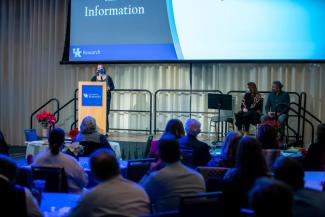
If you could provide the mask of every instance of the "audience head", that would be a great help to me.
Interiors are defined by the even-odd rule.
[[[166,127],[164,133],[165,134],[170,134],[174,135],[177,139],[183,137],[185,135],[184,128],[183,124],[182,123],[179,119],[172,119],[167,122]]]
[[[96,119],[91,116],[86,116],[82,121],[80,127],[80,132],[83,134],[91,134],[97,131],[96,124]]]
[[[161,160],[165,162],[166,163],[172,163],[176,162],[180,160],[180,151],[179,142],[171,136],[171,137],[168,138],[167,135],[165,138],[160,140],[159,145],[158,147]]]
[[[238,168],[239,172],[240,178],[247,179],[255,180],[255,178],[256,178],[267,175],[268,170],[267,167],[262,151],[261,145],[257,139],[248,136],[244,136],[240,141],[238,147],[236,157],[236,167]]]
[[[116,160],[115,154],[111,151],[107,149],[97,149],[90,157],[90,167],[93,174],[98,181],[101,182],[105,181],[111,178],[115,177],[120,174],[119,164],[117,158]]]
[[[18,168],[16,164],[12,159],[5,155],[1,154],[0,155],[0,176],[3,176],[1,177],[9,180],[7,180],[10,184],[13,183],[16,177],[17,171],[18,173]]]
[[[271,125],[267,124],[261,124],[258,129],[256,137],[258,141],[262,144],[262,148],[265,149],[275,149],[279,148],[277,138],[277,133],[275,129]]]
[[[275,216],[280,217],[291,217],[292,215],[293,198],[293,194],[289,186],[284,183],[280,181],[268,178],[261,178],[256,181],[255,185],[251,191],[249,195],[249,199],[252,206],[255,211],[255,217],[273,217]]]
[[[323,124],[318,125],[317,130],[317,141],[323,143],[325,143],[325,123],[321,123]]]
[[[201,131],[201,124],[198,120],[194,119],[188,119],[185,124],[185,130],[187,135],[195,136],[196,137]]]
[[[272,170],[275,178],[282,181],[291,186],[294,191],[295,191],[304,187],[304,170],[301,164],[296,160],[291,158],[281,157],[274,162]]]
[[[57,155],[60,151],[60,149],[64,142],[65,138],[65,134],[63,130],[59,128],[55,128],[50,131],[48,142],[49,140],[49,146],[50,150],[53,155]]]
[[[257,96],[258,92],[256,84],[253,82],[248,82],[247,85],[248,88],[250,93],[255,96],[256,94]]]
[[[228,133],[227,134],[222,145],[221,156],[223,160],[230,161],[235,161],[237,148],[239,142],[242,136],[241,132],[233,131]]]
[[[276,93],[280,92],[282,90],[283,86],[283,84],[279,81],[277,80],[273,82],[272,87],[272,91]]]

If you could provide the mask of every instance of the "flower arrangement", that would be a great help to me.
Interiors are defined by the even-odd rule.
[[[44,128],[48,128],[46,127],[51,126],[49,127],[53,126],[56,122],[57,120],[53,113],[45,111],[42,111],[42,112],[36,115],[36,118],[39,123],[41,123]]]
[[[83,154],[84,150],[84,147],[77,142],[72,142],[74,143],[65,144],[64,148],[62,149],[62,153],[63,152],[74,157],[77,157]]]
[[[261,124],[266,124],[271,125],[274,129],[279,130],[281,126],[280,125],[277,121],[273,120],[267,120],[265,121]]]
[[[78,128],[73,128],[75,129],[70,130],[68,136],[69,134],[69,136],[72,140],[72,142],[74,142],[79,132]]]

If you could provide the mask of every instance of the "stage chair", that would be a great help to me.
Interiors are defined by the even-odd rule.
[[[33,180],[45,180],[46,182],[45,188],[45,192],[62,192],[67,193],[68,191],[68,186],[67,179],[65,173],[64,168],[46,167],[41,167],[33,166],[32,169],[32,176]]]
[[[226,216],[225,213],[224,207],[223,196],[222,192],[211,192],[209,193],[203,193],[190,195],[182,197],[181,196],[180,203],[180,210],[181,216],[192,217],[202,216],[207,217],[212,217],[219,216],[221,217]]]
[[[130,160],[128,162],[126,174],[126,178],[130,180],[135,182],[139,182],[149,169],[151,165],[151,163],[156,162],[156,159],[154,158],[144,158],[146,159]]]
[[[206,187],[207,192],[212,192],[222,190],[223,186],[223,178],[226,173],[230,168],[222,167],[197,167],[197,170],[203,177],[205,179]]]

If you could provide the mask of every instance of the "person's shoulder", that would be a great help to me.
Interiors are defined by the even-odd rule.
[[[45,159],[46,159],[51,155],[49,150],[45,150],[47,151],[44,151],[35,156],[34,163],[34,164]]]

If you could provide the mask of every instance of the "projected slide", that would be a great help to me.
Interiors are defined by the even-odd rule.
[[[71,19],[69,61],[167,61],[190,60],[325,60],[325,0],[317,0],[207,0],[201,1],[195,0],[71,0]]]

